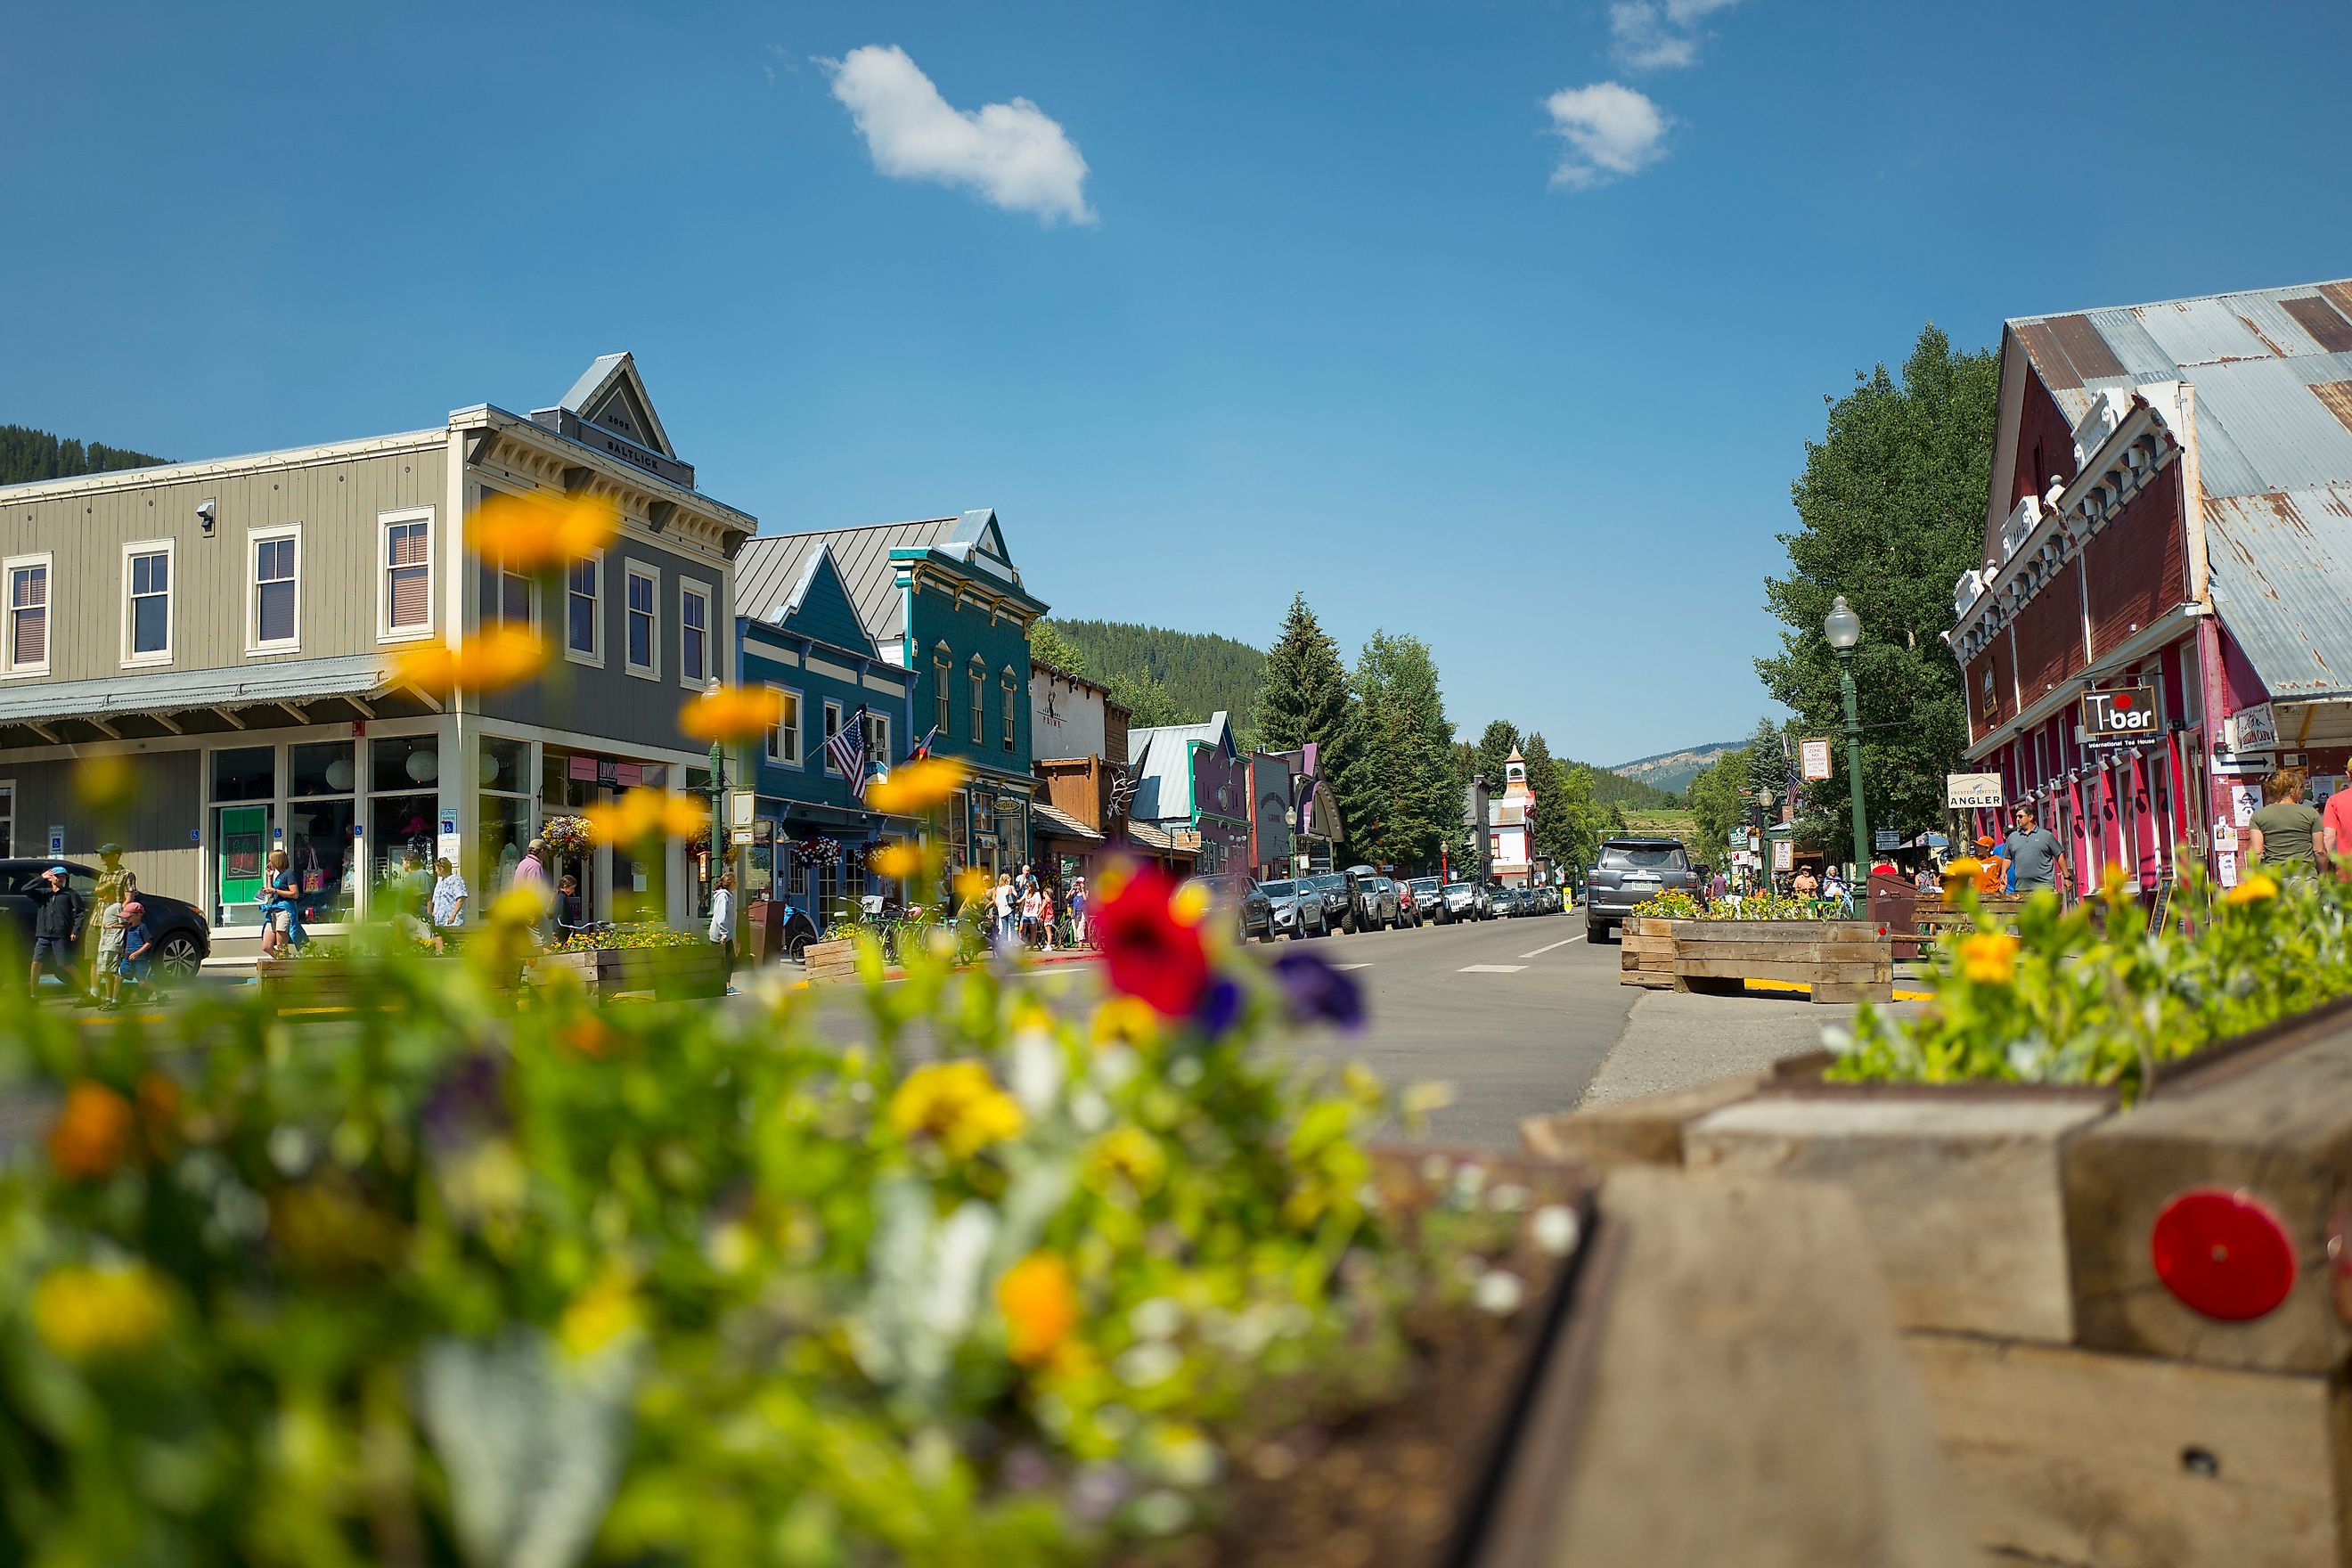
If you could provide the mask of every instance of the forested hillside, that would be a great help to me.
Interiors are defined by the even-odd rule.
[[[58,437],[45,431],[12,425],[0,425],[0,484],[16,484],[104,471],[161,465],[168,459],[125,449]]]
[[[1154,684],[1164,691],[1174,717],[1161,721],[1197,722],[1222,708],[1230,713],[1237,742],[1245,746],[1253,742],[1266,658],[1260,649],[1225,637],[1128,623],[1056,618],[1042,625],[1076,649],[1087,677],[1122,689]]]
[[[1629,810],[1664,810],[1675,808],[1680,803],[1675,795],[1649,784],[1597,765],[1580,763],[1570,761],[1570,766],[1589,766],[1592,774],[1592,798],[1596,805],[1622,805]]]

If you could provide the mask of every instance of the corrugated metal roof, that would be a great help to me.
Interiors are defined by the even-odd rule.
[[[828,545],[863,624],[877,642],[897,640],[901,635],[895,569],[889,559],[892,549],[937,546],[950,541],[964,521],[957,516],[793,534],[759,536],[748,541],[735,561],[736,601],[741,614],[761,620],[774,620],[818,550]]]
[[[1142,728],[1129,731],[1129,742],[1138,783],[1129,811],[1130,819],[1147,820],[1189,819],[1192,813],[1190,766],[1190,742],[1200,741],[1231,747],[1228,714],[1220,710],[1208,721],[1198,723]]]
[[[305,701],[345,695],[367,695],[383,685],[394,662],[381,654],[368,653],[248,666],[158,672],[16,686],[0,692],[0,722],[175,712],[198,708],[233,708],[286,700]]]
[[[2254,496],[2212,498],[2206,508],[2212,593],[2217,609],[2275,700],[2313,700],[2352,699],[2352,480],[2342,484]]]
[[[2178,380],[2194,386],[2194,444],[2207,524],[2212,594],[2222,618],[2273,697],[2293,700],[2352,697],[2352,280],[2336,280],[2011,321],[2008,328],[2069,419],[2079,421],[2099,393]]]

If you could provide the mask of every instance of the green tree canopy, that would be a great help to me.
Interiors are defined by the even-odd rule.
[[[1355,701],[1350,717],[1349,753],[1338,784],[1352,858],[1412,872],[1438,865],[1440,842],[1451,843],[1461,816],[1452,752],[1452,726],[1444,714],[1436,666],[1426,644],[1413,637],[1377,631],[1361,651],[1352,679]]]
[[[1753,820],[1754,810],[1749,781],[1748,754],[1745,748],[1723,752],[1708,767],[1694,777],[1685,793],[1707,865],[1721,865],[1727,853],[1727,840],[1732,830]]]
[[[1115,674],[1108,683],[1111,700],[1129,709],[1131,728],[1146,728],[1185,722],[1196,722],[1181,712],[1174,698],[1158,679],[1146,672]]]
[[[1491,794],[1498,798],[1507,788],[1507,762],[1511,752],[1520,747],[1521,732],[1510,721],[1496,719],[1486,725],[1477,746],[1474,774],[1484,778]]]
[[[1916,833],[1942,812],[1943,777],[1966,746],[1967,726],[1958,668],[1940,636],[1953,626],[1952,584],[1979,560],[1998,401],[1998,361],[1990,351],[1955,354],[1946,335],[1931,325],[1923,331],[1897,382],[1882,364],[1829,408],[1826,434],[1808,446],[1804,473],[1791,485],[1800,527],[1782,537],[1791,570],[1766,583],[1768,605],[1785,625],[1780,654],[1756,661],[1768,691],[1792,710],[1808,734],[1836,735],[1843,728],[1837,667],[1821,626],[1835,595],[1843,594],[1862,621],[1863,639],[1852,657],[1864,737],[1863,784],[1869,823]],[[1807,786],[1802,833],[1843,847],[1848,784],[1840,776]]]
[[[1258,724],[1258,742],[1267,750],[1288,751],[1311,742],[1325,750],[1343,744],[1349,699],[1348,675],[1336,641],[1323,629],[1301,593],[1295,594],[1281,633],[1266,655]]]
[[[1030,626],[1029,645],[1032,659],[1074,676],[1087,676],[1089,668],[1083,650],[1049,619],[1038,618]]]
[[[120,469],[158,466],[168,459],[97,443],[60,437],[45,431],[15,425],[0,425],[0,484],[26,483]]]

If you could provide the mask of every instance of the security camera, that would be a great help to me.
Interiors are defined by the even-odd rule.
[[[203,532],[208,535],[214,531],[217,519],[217,508],[215,500],[206,499],[199,503],[195,510]]]

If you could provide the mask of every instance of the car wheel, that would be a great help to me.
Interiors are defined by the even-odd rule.
[[[184,931],[173,933],[160,944],[156,957],[158,966],[163,974],[174,980],[185,980],[196,974],[202,966],[203,952],[195,939]]]

